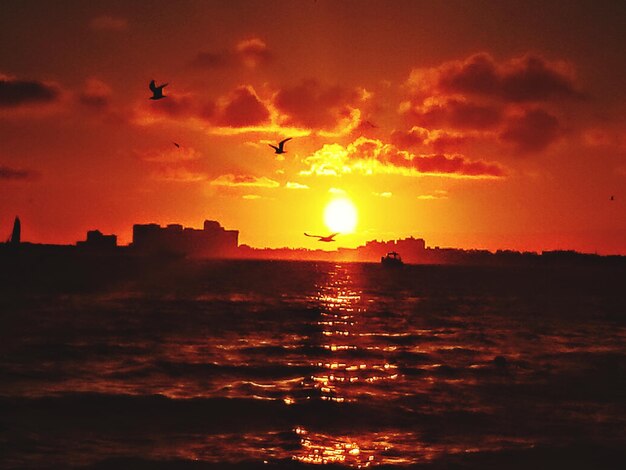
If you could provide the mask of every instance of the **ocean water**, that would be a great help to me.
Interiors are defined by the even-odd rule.
[[[0,468],[314,468],[320,464],[342,468],[623,468],[626,443],[626,306],[623,268],[503,268],[410,266],[392,270],[376,264],[248,261],[206,261],[132,269],[92,266],[28,276],[23,273],[0,289]]]

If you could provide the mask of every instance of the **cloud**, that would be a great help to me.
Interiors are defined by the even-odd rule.
[[[378,197],[385,198],[390,198],[392,197],[392,193],[390,192],[373,192],[372,194]]]
[[[223,99],[213,120],[217,125],[228,127],[245,127],[259,125],[269,122],[270,112],[267,106],[260,100],[255,91],[251,86],[241,86],[236,89],[228,96]]]
[[[242,198],[248,200],[257,200],[262,198],[262,196],[255,194],[245,194],[247,195],[243,195]]]
[[[92,19],[89,24],[91,29],[97,31],[123,31],[128,29],[128,20],[124,18],[107,15],[103,15]]]
[[[417,199],[422,200],[428,200],[447,199],[448,197],[448,192],[444,190],[437,190],[427,194],[422,194],[417,196]]]
[[[274,104],[277,110],[282,114],[283,124],[289,126],[330,131],[340,128],[347,128],[351,130],[359,124],[360,113],[357,106],[368,98],[363,89],[350,89],[339,86],[324,86],[315,80],[305,80],[295,86],[279,90],[274,99]]]
[[[197,172],[181,166],[164,165],[160,167],[152,173],[152,177],[157,180],[162,181],[180,183],[191,183],[203,181],[207,180],[207,175],[205,173]]]
[[[544,110],[540,109],[531,109],[525,111],[521,114],[513,117],[508,120],[506,126],[500,134],[500,138],[504,141],[514,144],[520,152],[524,152],[539,151],[543,150],[560,137],[561,131],[558,119]]]
[[[430,129],[451,128],[459,130],[487,130],[496,128],[502,121],[503,111],[501,106],[489,104],[481,104],[469,101],[464,98],[431,98],[416,104],[406,102],[401,106],[401,111],[413,124]]]
[[[394,130],[391,134],[391,142],[398,147],[402,149],[406,149],[414,147],[427,146],[431,147],[438,152],[444,152],[453,149],[459,149],[464,144],[473,139],[472,135],[466,133],[452,132],[437,129],[429,130],[425,128],[414,126],[409,131]]]
[[[480,160],[470,160],[461,155],[427,154],[418,155],[402,150],[391,144],[386,144],[379,140],[361,137],[346,146],[338,144],[327,144],[310,156],[304,159],[304,163],[308,165],[308,169],[301,171],[302,175],[312,175],[339,176],[345,174],[357,173],[366,175],[381,174],[398,174],[408,176],[431,175],[452,177],[491,178],[505,176],[505,170],[497,164],[485,162]]]
[[[464,60],[446,62],[437,67],[416,69],[412,70],[407,84],[415,95],[429,96],[438,95],[473,95],[494,98],[510,102],[544,101],[556,98],[572,98],[581,96],[575,85],[576,76],[573,68],[569,63],[562,61],[550,61],[538,55],[528,54],[498,63],[490,54],[482,52],[471,56]]]
[[[276,181],[266,177],[258,177],[250,175],[243,175],[225,174],[211,181],[210,185],[228,187],[251,187],[274,188],[278,187],[281,185]]]
[[[17,107],[22,105],[39,104],[47,104],[56,101],[60,94],[59,90],[55,87],[44,83],[40,81],[30,80],[22,80],[10,77],[0,74],[0,108]]]
[[[290,189],[310,189],[309,186],[295,182],[288,182],[285,184],[285,188]]]
[[[20,181],[37,179],[36,178],[39,174],[32,170],[12,168],[7,166],[0,165],[0,180]]]
[[[214,69],[241,64],[249,68],[254,68],[267,63],[271,60],[272,56],[266,43],[261,39],[257,37],[241,40],[230,50],[212,51],[200,51],[190,62],[190,66],[201,69]]]
[[[255,68],[259,65],[266,63],[271,59],[271,55],[265,42],[261,38],[253,38],[247,39],[240,41],[236,46],[234,51],[244,65],[250,68]]]
[[[327,191],[331,194],[338,195],[345,195],[346,193],[346,191],[342,189],[333,187],[332,187]]]
[[[232,56],[226,51],[221,52],[201,51],[191,60],[190,65],[197,68],[213,69],[218,68],[224,67],[232,63]]]
[[[80,93],[78,97],[79,102],[84,105],[96,109],[102,109],[107,107],[110,103],[112,92],[112,90],[110,86],[104,82],[96,78],[91,78],[87,80],[83,89]]]

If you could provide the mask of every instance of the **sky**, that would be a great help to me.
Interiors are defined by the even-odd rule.
[[[74,243],[92,229],[118,234],[120,244],[130,243],[133,223],[176,223],[199,228],[205,219],[218,220],[225,228],[240,230],[239,242],[256,247],[321,247],[320,242],[302,233],[328,235],[336,226],[325,224],[324,211],[335,200],[348,200],[357,214],[335,214],[336,222],[356,215],[356,227],[337,236],[336,246],[354,247],[372,239],[424,238],[429,246],[536,251],[559,249],[626,255],[626,22],[626,4],[619,2],[574,1],[192,1],[49,1],[3,0],[0,5],[0,238],[8,238],[15,215],[21,218],[23,240],[48,243]],[[149,81],[166,85],[163,100],[150,100]],[[285,154],[277,155],[269,145],[289,137]]]

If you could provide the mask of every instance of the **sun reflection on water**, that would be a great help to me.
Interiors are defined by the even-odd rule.
[[[384,390],[371,390],[382,383],[398,379],[397,365],[381,358],[380,353],[386,353],[378,349],[376,359],[372,359],[371,337],[376,334],[374,327],[368,320],[367,301],[356,287],[358,283],[357,274],[353,270],[337,265],[330,273],[325,283],[319,286],[317,295],[310,300],[321,310],[316,325],[319,329],[319,346],[331,354],[327,359],[311,363],[318,370],[302,383],[303,387],[311,392],[306,396],[307,400],[316,399],[337,403],[358,402],[363,395],[384,397]],[[292,458],[308,464],[339,464],[362,469],[376,463],[378,447],[359,445],[359,438],[317,432],[298,426],[294,431],[300,439],[300,448]]]

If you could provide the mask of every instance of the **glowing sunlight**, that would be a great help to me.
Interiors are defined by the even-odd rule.
[[[346,234],[353,233],[357,223],[357,209],[350,199],[342,198],[340,199],[335,199],[328,203],[324,212],[324,221],[326,225],[331,231]]]

